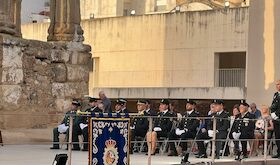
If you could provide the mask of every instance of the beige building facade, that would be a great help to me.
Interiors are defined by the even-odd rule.
[[[222,9],[227,7],[225,2],[229,2],[229,7],[243,7],[249,5],[249,0],[190,0],[81,0],[81,18],[84,19],[102,18],[109,17],[113,17],[135,15],[153,14],[160,13],[166,13],[182,11],[196,11],[216,9]]]
[[[97,19],[82,21],[82,26],[84,30],[85,42],[93,47],[92,51],[94,60],[93,73],[91,73],[89,90],[91,95],[97,95],[98,90],[104,90],[111,97],[115,98],[119,97],[132,98],[178,98],[211,99],[215,98],[232,99],[245,99],[246,95],[245,81],[246,59],[248,32],[248,8],[235,8],[237,9],[219,10],[212,10],[196,12],[187,12],[163,14]],[[23,37],[32,39],[45,40],[47,24],[30,24],[22,26]],[[232,80],[228,83],[224,74],[235,77],[236,83]]]

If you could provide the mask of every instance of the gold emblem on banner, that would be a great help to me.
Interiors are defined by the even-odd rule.
[[[115,140],[109,139],[108,141],[107,139],[105,143],[106,147],[103,155],[103,159],[104,165],[117,165],[118,161],[118,152],[116,146],[117,142]]]

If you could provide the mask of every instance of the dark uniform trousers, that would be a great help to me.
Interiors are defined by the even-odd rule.
[[[274,125],[275,139],[280,139],[280,120],[279,122],[280,118],[280,96],[279,92],[275,92],[277,93],[274,93],[273,99],[270,109],[271,109],[271,113],[275,113],[279,118],[278,120],[274,120],[273,123]],[[280,157],[280,140],[276,140],[277,150],[277,156]]]
[[[182,120],[179,124],[178,128],[181,130],[185,130],[185,132],[184,133],[180,135],[176,135],[176,129],[172,130],[169,135],[169,139],[171,140],[175,140],[180,138],[183,140],[194,139],[196,135],[197,129],[199,126],[199,120],[195,119],[195,118],[199,116],[199,113],[197,111],[193,110],[191,111],[193,112],[185,112],[185,113]],[[181,142],[182,151],[187,151],[188,145],[187,147],[187,142]],[[170,142],[169,144],[170,146],[170,150],[172,151],[176,151],[174,142]]]
[[[216,128],[218,132],[216,134],[216,157],[219,158],[220,154],[220,152],[225,144],[225,140],[227,137],[229,127],[230,123],[228,119],[229,116],[227,112],[223,111],[219,114],[220,113],[216,113],[215,117],[217,117],[217,128]]]
[[[169,136],[169,140],[175,140],[181,138],[182,140],[193,139],[194,139],[196,134],[197,133],[188,131],[180,135],[176,135],[176,131],[175,129],[171,131]],[[182,151],[187,151],[188,145],[187,147],[187,142],[181,142]],[[174,142],[170,142],[169,144],[171,152],[172,151],[176,151],[175,144]]]
[[[89,133],[88,126],[84,127],[81,131],[81,132],[83,136],[83,150],[88,150],[88,142],[89,136],[88,138]],[[96,113],[101,113],[102,111],[102,110],[95,106],[96,107],[92,107],[86,110],[85,112]],[[79,123],[88,124],[88,117],[82,117],[78,120],[80,120]]]
[[[234,140],[234,145],[235,153],[236,155],[240,155],[239,142],[240,140],[242,147],[242,152],[244,156],[247,156],[247,140],[243,140],[246,139],[252,139],[254,138],[255,122],[253,119],[255,119],[255,115],[252,114],[248,112],[242,117],[241,114],[237,115],[236,119],[233,124],[232,129],[230,136],[231,140],[233,138],[232,136],[232,132],[239,132],[237,133],[241,133],[239,140]]]
[[[204,144],[204,140],[208,140],[212,138],[208,136],[208,133],[206,129],[206,132],[201,132],[197,135],[196,140],[197,138],[197,142],[196,142],[198,147],[199,153],[199,155],[206,155],[206,145]]]

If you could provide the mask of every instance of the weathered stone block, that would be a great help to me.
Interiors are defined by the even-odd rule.
[[[55,63],[57,64],[52,64],[54,65],[53,70],[54,74],[54,78],[55,82],[66,82],[67,80],[67,69],[65,64],[61,63]]]
[[[56,98],[64,98],[65,97],[64,90],[65,90],[64,83],[53,83],[52,86],[52,95]]]
[[[4,104],[12,104],[17,105],[22,93],[22,89],[20,85],[2,85],[0,86],[1,88],[1,96],[3,100],[2,99],[3,103]]]
[[[22,66],[22,57],[23,53],[22,53],[20,48],[16,47],[4,47],[3,50],[3,55],[2,68],[12,67],[21,68]]]
[[[11,67],[12,68],[7,68],[3,69],[2,74],[2,81],[1,79],[2,84],[11,84],[15,85],[21,83],[23,80],[23,71],[20,67],[20,69]]]
[[[83,81],[88,82],[89,76],[89,68],[88,70],[87,66],[77,65],[70,65],[68,64],[66,65],[67,69],[67,80],[71,82],[79,82]]]
[[[67,63],[69,62],[71,52],[67,51],[57,50],[52,50],[51,53],[51,62]]]

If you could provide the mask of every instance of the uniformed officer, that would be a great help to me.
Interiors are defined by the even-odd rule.
[[[120,98],[116,100],[115,109],[115,113],[128,113],[128,111],[126,107],[127,100],[122,98]]]
[[[272,156],[272,158],[276,158],[280,159],[280,127],[280,119],[279,121],[280,115],[280,80],[279,80],[277,81],[276,82],[276,88],[277,92],[274,93],[273,100],[270,108],[271,110],[271,116],[273,119],[274,129],[276,142],[277,148],[277,154]]]
[[[146,136],[148,144],[148,147],[151,148],[151,154],[154,155],[155,155],[156,146],[156,142],[157,138],[162,137],[168,137],[168,135],[172,127],[172,119],[173,115],[169,112],[168,108],[169,104],[169,100],[165,99],[162,99],[160,102],[159,111],[160,111],[157,116],[158,118],[155,119],[154,127],[152,132],[148,132]]]
[[[73,115],[73,129],[72,140],[74,144],[73,145],[73,150],[80,150],[80,148],[78,142],[78,135],[81,134],[81,130],[79,126],[79,124],[80,120],[78,116],[76,116],[76,112],[81,105],[81,103],[77,100],[73,100],[71,106],[71,110],[67,112],[63,120],[59,126],[53,129],[53,147],[49,148],[52,149],[59,149],[59,133],[66,134],[67,138],[67,142],[68,141],[68,137],[70,120],[70,115]]]
[[[223,148],[224,144],[225,144],[224,140],[227,138],[228,130],[230,125],[229,114],[225,111],[224,110],[224,101],[222,100],[214,100],[215,108],[216,113],[214,117],[215,117],[217,121],[216,126],[216,159],[219,159],[220,153]]]
[[[213,129],[213,118],[216,114],[215,104],[213,102],[210,106],[210,109],[206,117],[208,118],[204,119],[203,124],[196,138],[197,139],[198,151],[199,151],[197,156],[195,157],[200,158],[207,158],[206,148],[206,144],[203,142],[207,141],[213,137],[213,135],[212,133],[209,137],[208,131],[214,130]]]
[[[80,128],[82,131],[84,142],[83,145],[83,149],[81,150],[86,151],[88,151],[88,117],[83,116],[80,118],[80,122],[79,124]],[[103,111],[98,108],[98,99],[91,97],[89,97],[89,106],[90,106],[89,108],[85,110],[85,112],[96,113],[100,113]]]
[[[169,139],[171,140],[175,140],[181,138],[182,140],[193,139],[195,138],[197,131],[198,126],[199,128],[199,120],[196,118],[200,115],[199,114],[195,109],[196,103],[192,100],[187,100],[186,103],[186,111],[183,115],[183,117],[177,128],[171,131],[171,132],[169,135]],[[168,156],[176,156],[178,155],[175,147],[175,143],[174,142],[170,142],[169,144],[170,148],[170,154],[169,152]],[[186,152],[187,150],[187,142],[181,142],[182,152]]]
[[[244,102],[239,105],[240,114],[237,115],[233,124],[231,134],[231,138],[235,139],[234,144],[235,153],[236,155],[235,160],[239,160],[240,158],[241,153],[239,147],[239,141],[240,141],[242,146],[242,150],[243,158],[248,158],[247,149],[247,140],[242,140],[245,139],[253,139],[254,137],[255,123],[254,118],[255,120],[255,115],[250,113],[248,110],[249,106],[246,102]]]
[[[138,116],[135,118],[133,120],[130,129],[131,127],[131,140],[133,141],[137,140],[135,138],[136,136],[144,138],[148,130],[149,122],[147,118],[144,116],[149,116],[149,114],[145,111],[146,107],[146,101],[144,100],[138,100],[137,103]],[[132,153],[132,149],[131,152],[129,153]],[[133,148],[131,147],[130,147],[131,149]]]
[[[151,108],[151,101],[147,99],[148,100],[144,100],[146,101],[146,110],[145,110],[147,114],[149,114],[151,116],[156,116],[157,114],[157,112],[152,109]]]

